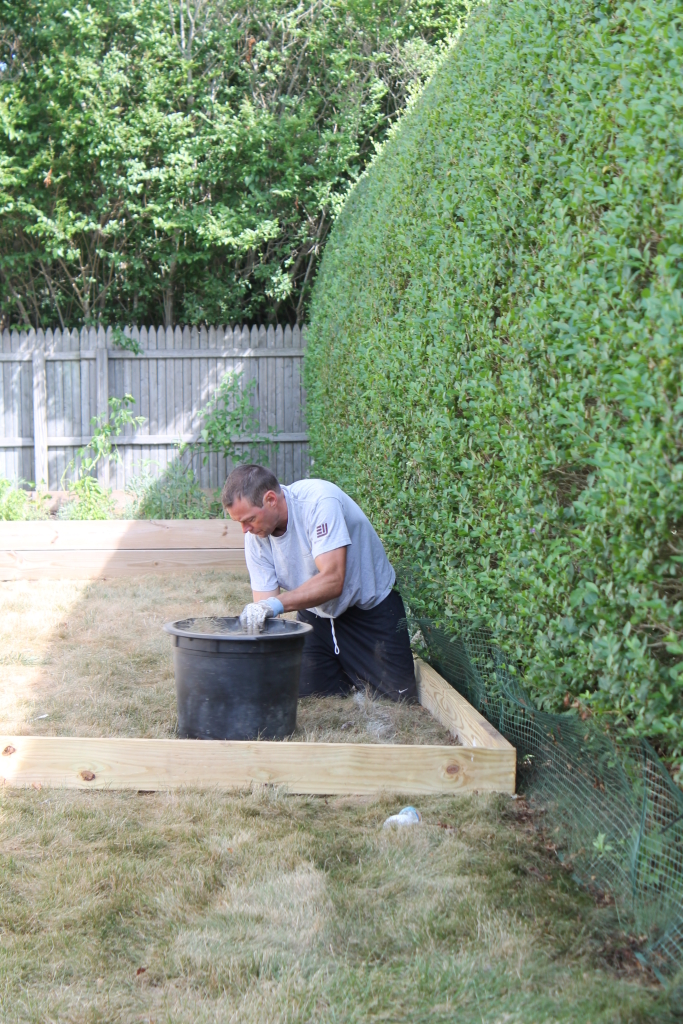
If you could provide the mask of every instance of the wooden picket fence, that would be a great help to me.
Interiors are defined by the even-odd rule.
[[[239,326],[229,327],[126,328],[124,334],[136,341],[143,351],[139,356],[114,344],[112,328],[83,328],[79,331],[2,331],[0,358],[0,476],[15,481],[35,481],[57,490],[79,447],[86,446],[92,435],[91,418],[107,415],[109,398],[132,394],[136,402],[131,412],[146,419],[135,431],[129,427],[115,440],[123,461],[99,467],[100,481],[119,490],[145,469],[159,476],[178,455],[177,441],[194,439],[200,426],[199,413],[226,371],[241,372],[242,387],[255,380],[254,397],[261,434],[277,433],[277,444],[268,449],[271,468],[285,484],[308,475],[309,464],[302,368],[306,339],[306,327]],[[218,488],[231,468],[222,457],[212,454],[206,466],[197,458],[194,465],[201,487]]]

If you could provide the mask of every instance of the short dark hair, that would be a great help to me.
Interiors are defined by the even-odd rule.
[[[259,465],[240,465],[231,472],[226,481],[223,488],[221,497],[223,508],[230,508],[237,499],[244,498],[250,502],[252,506],[262,507],[264,494],[270,490],[281,493],[281,487],[275,475],[268,469]]]

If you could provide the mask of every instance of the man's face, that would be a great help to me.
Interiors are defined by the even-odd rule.
[[[279,522],[279,516],[277,495],[272,491],[267,491],[264,496],[262,507],[255,506],[243,497],[237,498],[227,510],[232,520],[241,523],[243,533],[252,533],[259,537],[268,537],[277,529]]]

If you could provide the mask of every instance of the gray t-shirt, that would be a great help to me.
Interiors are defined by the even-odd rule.
[[[261,538],[249,533],[245,534],[245,554],[253,591],[262,592],[275,591],[278,586],[287,592],[295,589],[318,573],[314,559],[321,554],[342,547],[347,547],[346,573],[342,594],[337,598],[310,610],[322,617],[331,618],[338,616],[352,605],[367,610],[374,608],[388,596],[395,582],[395,573],[386,555],[381,541],[368,519],[357,504],[336,485],[322,480],[310,479],[282,487],[288,510],[287,530],[282,536]]]

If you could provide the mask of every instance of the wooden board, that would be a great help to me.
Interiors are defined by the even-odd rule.
[[[166,573],[212,569],[246,570],[243,535],[240,526],[228,519],[192,521],[74,521],[0,522],[0,579],[91,579],[147,573]]]
[[[508,751],[444,746],[408,746],[273,742],[241,742],[162,739],[0,736],[0,784],[17,787],[48,786],[83,789],[167,790],[182,787],[225,790],[244,789],[256,783],[282,786],[292,793],[327,794],[376,794],[383,792],[406,794],[449,793],[454,795],[476,791],[515,792],[515,758]]]
[[[149,573],[166,573],[214,570],[247,571],[243,548],[219,548],[194,548],[188,549],[114,550],[0,551],[0,580],[77,579],[93,579],[137,575]]]
[[[420,703],[465,746],[515,752],[513,746],[456,690],[452,687],[430,666],[420,659],[416,659],[416,678]]]
[[[221,518],[210,520],[144,520],[74,521],[0,522],[0,551],[14,551],[131,550],[207,548],[244,548],[244,539],[240,524]]]

